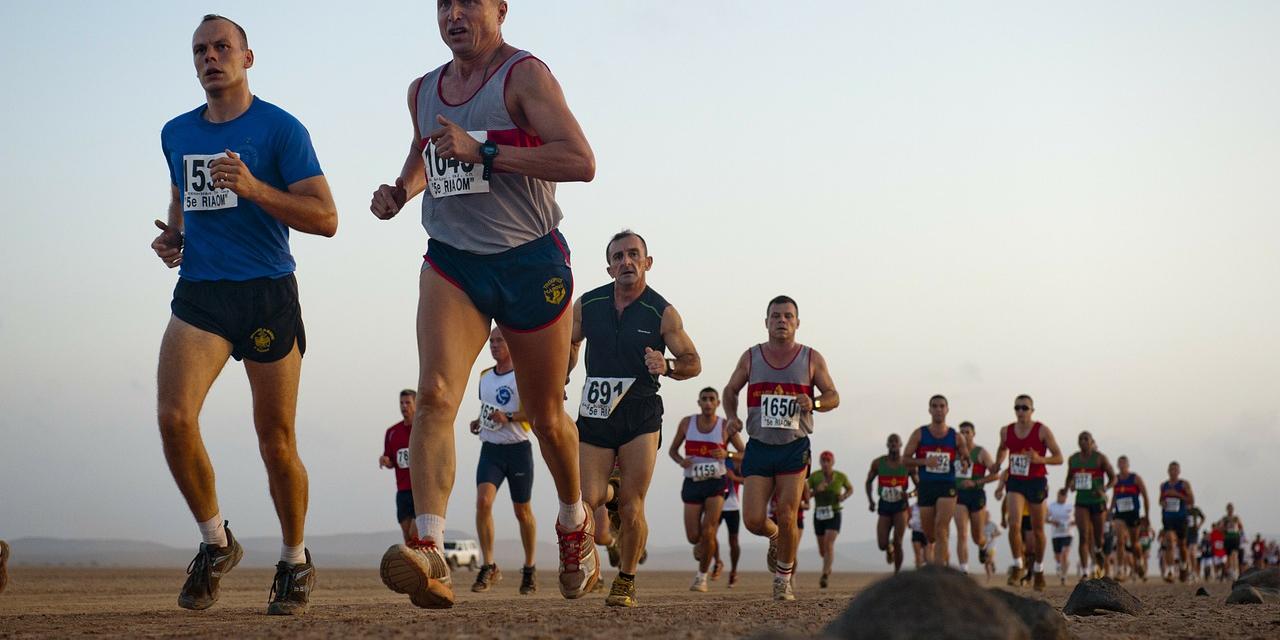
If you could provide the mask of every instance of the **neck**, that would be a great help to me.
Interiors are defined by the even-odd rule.
[[[1029,419],[1023,419],[1019,418],[1016,423],[1017,426],[1021,428],[1027,428],[1032,427],[1034,423]]]
[[[615,281],[614,298],[615,302],[619,307],[624,307],[636,301],[643,293],[647,286],[646,282],[642,277],[629,286]]]
[[[513,362],[510,358],[497,362],[494,368],[494,372],[498,374],[505,374],[511,372],[514,368]]]
[[[948,428],[947,427],[944,419],[943,421],[932,420],[930,424],[930,428],[935,430]]]
[[[404,417],[402,421],[402,424],[406,426],[412,426],[412,418],[411,416],[409,417]]]
[[[478,73],[486,73],[486,69],[490,66],[500,50],[506,46],[500,35],[497,35],[495,40],[466,54],[460,55],[455,53],[452,67],[455,72],[463,77],[471,77]]]
[[[900,458],[900,452],[890,452],[887,456],[889,460],[896,461]]]
[[[239,117],[251,106],[253,99],[246,82],[237,87],[215,92],[206,92],[207,107],[203,119],[213,123],[224,123]]]
[[[771,336],[767,342],[768,346],[776,350],[789,350],[795,347],[797,343],[793,334],[791,337],[785,338],[775,338]]]

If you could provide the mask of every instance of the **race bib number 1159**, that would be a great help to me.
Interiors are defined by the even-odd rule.
[[[183,210],[188,212],[193,211],[207,211],[233,208],[238,206],[238,195],[227,188],[215,188],[209,164],[214,159],[226,157],[226,152],[208,155],[183,155],[184,182],[183,197]]]

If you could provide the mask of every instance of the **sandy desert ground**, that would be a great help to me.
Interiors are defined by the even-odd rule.
[[[639,608],[624,610],[603,607],[603,591],[576,602],[559,598],[551,571],[542,572],[538,595],[518,596],[518,570],[512,570],[490,593],[474,594],[467,589],[474,574],[464,571],[456,575],[461,584],[459,605],[449,611],[423,611],[382,587],[375,570],[321,569],[309,614],[299,618],[268,617],[264,614],[271,576],[269,569],[240,568],[226,578],[220,602],[211,611],[191,612],[176,608],[175,597],[184,577],[182,570],[12,567],[11,585],[0,597],[0,638],[107,636],[258,637],[273,638],[377,636],[381,638],[438,637],[514,639],[523,638],[692,638],[743,637],[771,629],[803,637],[818,634],[845,606],[855,592],[881,576],[870,574],[837,574],[826,591],[816,589],[816,574],[800,574],[797,603],[775,603],[770,600],[768,576],[762,573],[744,574],[737,588],[729,590],[723,577],[707,595],[688,592],[689,574],[669,572],[641,573]],[[1280,605],[1228,606],[1222,603],[1228,588],[1222,584],[1208,584],[1211,597],[1193,597],[1194,587],[1150,583],[1128,586],[1148,607],[1141,616],[1068,617],[1069,629],[1082,639],[1156,638],[1280,638]],[[1052,585],[1045,596],[1057,608],[1065,602],[1071,586]]]

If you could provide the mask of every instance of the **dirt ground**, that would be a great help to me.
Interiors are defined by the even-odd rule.
[[[267,617],[264,612],[271,579],[270,570],[239,568],[225,579],[220,603],[204,613],[180,610],[174,600],[185,576],[181,570],[12,567],[11,585],[0,597],[0,638],[106,636],[259,637],[439,637],[512,639],[523,638],[691,638],[744,637],[770,629],[801,636],[814,635],[843,610],[852,594],[880,576],[865,574],[836,574],[828,591],[817,590],[815,573],[798,575],[798,602],[776,604],[769,599],[770,582],[764,573],[744,574],[738,586],[730,591],[722,577],[706,595],[687,591],[690,574],[667,572],[640,573],[639,608],[624,610],[603,607],[603,591],[576,602],[559,598],[552,571],[542,571],[537,595],[518,596],[518,570],[511,570],[490,593],[474,594],[468,590],[473,573],[459,572],[459,603],[450,611],[420,611],[382,585],[375,570],[321,570],[309,613],[299,618]],[[1150,583],[1126,586],[1148,606],[1143,616],[1068,617],[1070,630],[1083,639],[1156,638],[1280,638],[1280,605],[1225,606],[1226,585],[1209,584],[1210,597],[1193,597],[1194,587]],[[1071,587],[1052,585],[1046,596],[1058,608],[1064,603]]]

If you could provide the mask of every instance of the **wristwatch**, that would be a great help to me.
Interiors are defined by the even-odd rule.
[[[669,377],[673,374],[676,368],[676,359],[666,358],[668,359],[664,359],[665,365],[665,370],[663,375]]]
[[[490,179],[494,159],[498,156],[499,152],[498,145],[492,141],[485,141],[480,148],[480,152],[483,163],[483,177],[486,181]]]
[[[821,407],[821,403],[820,399],[814,399],[813,402],[813,410],[816,411],[820,409]]]

